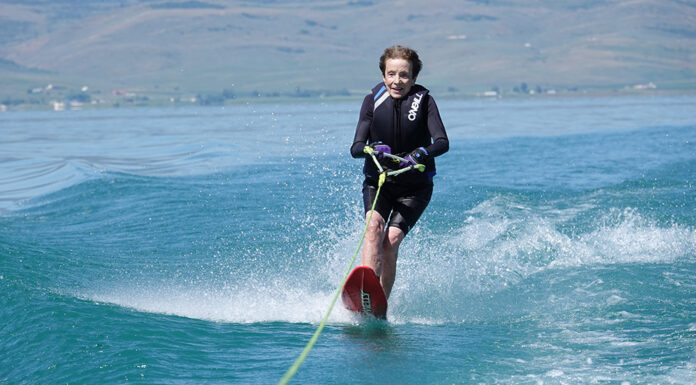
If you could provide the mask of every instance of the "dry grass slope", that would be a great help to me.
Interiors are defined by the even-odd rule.
[[[302,94],[312,90],[340,94],[365,92],[379,79],[376,60],[384,47],[398,42],[418,48],[426,63],[420,79],[436,91],[508,89],[524,83],[549,88],[576,87],[617,88],[651,82],[665,88],[694,88],[696,82],[696,5],[683,0],[578,0],[559,2],[551,0],[463,1],[431,0],[426,7],[416,0],[383,1],[329,0],[243,1],[117,0],[86,2],[75,0],[0,0],[0,79],[6,86],[4,98],[47,82],[60,83],[75,87],[88,83],[92,89],[126,89],[165,95],[218,93],[225,89],[240,94]]]

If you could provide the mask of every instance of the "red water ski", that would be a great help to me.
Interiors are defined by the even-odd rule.
[[[372,268],[365,266],[357,266],[350,274],[344,286],[342,293],[342,300],[344,305],[348,310],[381,318],[386,318],[387,306],[387,300],[378,278]]]

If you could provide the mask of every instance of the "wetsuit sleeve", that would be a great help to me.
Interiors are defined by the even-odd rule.
[[[373,115],[373,98],[371,94],[368,94],[363,101],[353,143],[350,149],[351,154],[353,158],[364,158],[366,155],[363,150],[369,139],[370,131],[370,127],[372,123]]]
[[[427,151],[432,158],[443,154],[447,152],[449,148],[449,141],[438,109],[433,97],[429,95],[428,102],[428,118],[427,123],[429,132],[432,139],[433,143],[426,147]]]

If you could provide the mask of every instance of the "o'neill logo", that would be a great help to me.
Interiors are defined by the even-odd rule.
[[[415,96],[408,114],[408,119],[411,121],[415,121],[420,103],[421,100],[423,96],[423,92]]]
[[[370,294],[365,292],[361,290],[361,300],[363,309],[363,313],[367,314],[371,314],[371,303]]]

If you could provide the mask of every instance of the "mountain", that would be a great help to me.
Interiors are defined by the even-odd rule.
[[[26,102],[45,94],[48,83],[75,94],[86,87],[94,98],[109,98],[122,92],[140,95],[149,100],[190,96],[228,98],[247,95],[361,95],[381,79],[377,63],[383,48],[397,43],[417,48],[425,64],[418,80],[439,94],[470,94],[487,90],[554,89],[621,89],[638,85],[668,89],[696,89],[696,3],[689,0],[470,0],[466,1],[364,0],[267,0],[263,1],[221,0],[0,0],[0,80],[3,84],[0,99]]]

